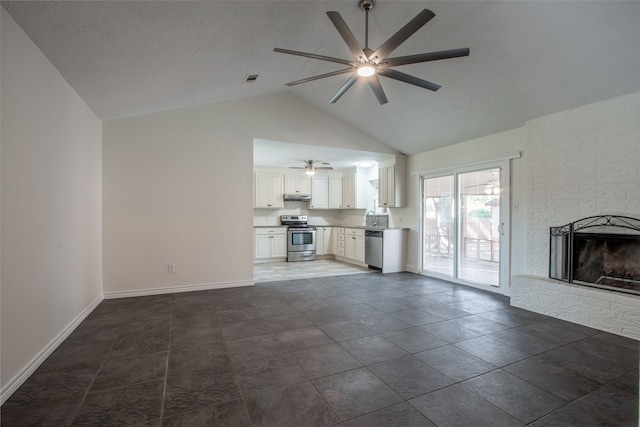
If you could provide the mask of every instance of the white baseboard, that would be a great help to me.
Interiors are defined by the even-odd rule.
[[[237,287],[254,286],[254,281],[233,281],[231,282],[224,282],[212,284],[203,284],[191,285],[175,286],[163,288],[152,288],[139,290],[110,292],[106,292],[103,297],[106,299],[112,299],[134,297],[185,292],[220,289]]]
[[[79,325],[103,300],[105,296],[101,295],[91,303],[56,337],[18,373],[12,378],[0,392],[0,405],[4,404],[7,399],[34,373],[37,369],[59,346]]]

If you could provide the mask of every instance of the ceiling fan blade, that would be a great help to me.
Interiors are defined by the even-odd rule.
[[[367,80],[379,103],[381,105],[388,103],[388,101],[378,77],[376,74],[375,74],[367,78]]]
[[[371,58],[373,59],[378,58],[377,61],[383,60],[389,54],[435,16],[433,12],[427,9],[424,9],[390,38],[372,54]]]
[[[338,101],[341,96],[355,83],[358,78],[358,75],[354,73],[354,75],[349,78],[333,97],[330,101],[330,103],[334,103]]]
[[[418,63],[466,56],[468,56],[470,51],[469,48],[460,48],[462,49],[457,49],[433,52],[412,55],[392,58],[389,58],[384,61],[389,67],[395,66]]]
[[[275,53],[276,52],[305,57],[315,59],[326,61],[333,62],[346,65],[356,65],[357,63],[353,61],[350,61],[338,58],[321,55],[314,54],[305,52],[291,50],[278,48],[274,48]]]
[[[436,91],[442,87],[436,84],[401,72],[391,69],[385,69],[383,70],[379,70],[379,74],[400,81],[417,86],[424,88],[429,90]]]
[[[346,68],[348,69],[344,69],[331,72],[323,74],[310,77],[292,82],[288,83],[286,83],[287,86],[291,86],[312,81],[324,78],[338,75],[350,72],[354,72],[352,68]]]
[[[339,13],[335,11],[328,11],[326,13],[345,42],[356,59],[360,57],[366,61],[367,57],[362,48],[353,34]]]

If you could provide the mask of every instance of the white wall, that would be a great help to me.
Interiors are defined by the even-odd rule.
[[[519,206],[516,213],[512,208],[511,215],[511,272],[523,271],[526,267],[526,213],[527,209],[526,170],[524,147],[526,142],[526,133],[523,127],[464,142],[411,156],[408,163],[408,206],[403,209],[391,209],[391,225],[397,227],[410,227],[409,238],[408,269],[415,272],[419,272],[420,264],[420,207],[421,197],[420,174],[436,171],[444,171],[465,165],[490,161],[520,151],[523,157],[511,160],[511,183],[510,188],[511,206]]]
[[[45,357],[102,298],[101,231],[101,123],[8,14],[0,6],[1,24],[1,103],[1,239],[1,354],[2,400],[6,399],[42,361]]]
[[[119,296],[238,285],[253,284],[253,138],[302,144],[332,146],[357,150],[394,153],[389,147],[292,95],[280,94],[112,121],[104,124],[103,142],[104,196],[104,288],[106,296]],[[176,264],[176,273],[168,273],[168,264]]]

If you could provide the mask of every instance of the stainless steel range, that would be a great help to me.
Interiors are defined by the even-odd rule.
[[[316,230],[314,226],[308,225],[307,220],[307,216],[299,215],[281,215],[281,225],[288,225],[287,236],[287,262],[306,261],[312,261],[316,259]]]

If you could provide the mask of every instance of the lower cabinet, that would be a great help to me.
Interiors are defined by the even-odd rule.
[[[287,257],[287,232],[285,227],[277,228],[258,228],[254,229],[254,260],[280,260]]]
[[[337,255],[344,258],[345,261],[354,263],[355,264],[363,265],[365,261],[365,242],[364,229],[340,227],[337,232],[338,242],[338,251]]]
[[[316,255],[334,255],[336,252],[336,227],[316,227]]]

